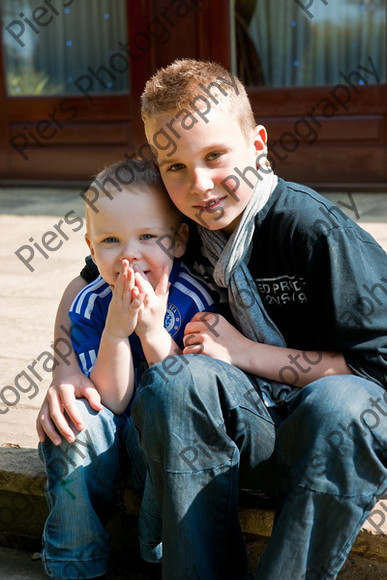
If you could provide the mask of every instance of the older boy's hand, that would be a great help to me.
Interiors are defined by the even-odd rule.
[[[191,321],[185,326],[184,341],[184,347],[183,354],[201,354],[224,361],[235,366],[242,367],[242,361],[248,339],[242,334],[222,316],[216,313],[201,312],[195,314]]]
[[[36,427],[40,443],[44,442],[47,435],[55,445],[60,445],[62,441],[59,432],[70,443],[75,442],[75,435],[73,430],[69,424],[69,419],[79,432],[83,429],[82,420],[77,410],[75,403],[76,398],[83,398],[87,399],[90,405],[94,410],[98,411],[102,409],[101,399],[99,394],[93,383],[79,370],[70,375],[66,376],[66,382],[53,381],[48,390],[38,415],[36,422]]]

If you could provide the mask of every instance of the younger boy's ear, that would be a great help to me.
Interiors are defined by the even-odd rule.
[[[84,237],[85,237],[85,240],[90,250],[90,254],[93,261],[95,264],[95,252],[91,242],[89,238],[87,232]]]
[[[173,248],[173,255],[177,258],[181,258],[185,254],[188,240],[189,230],[189,226],[183,222],[177,230],[175,237],[175,244]]]

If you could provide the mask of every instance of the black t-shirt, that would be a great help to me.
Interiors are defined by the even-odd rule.
[[[303,350],[329,350],[342,352],[348,364],[354,373],[374,381],[387,388],[387,257],[385,252],[375,240],[336,206],[314,191],[306,187],[280,180],[267,204],[257,216],[249,267],[267,311],[282,332],[288,347]]]

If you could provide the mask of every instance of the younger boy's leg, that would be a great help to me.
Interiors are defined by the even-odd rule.
[[[142,383],[137,392],[132,411],[134,423],[140,434],[141,447],[144,451],[156,497],[161,509],[163,524],[163,578],[170,580],[247,580],[247,560],[238,518],[239,469],[241,456],[244,468],[254,469],[257,481],[273,453],[275,441],[275,426],[249,378],[240,370],[223,362],[202,356],[191,355],[179,358],[180,372],[166,373],[161,365],[155,365],[145,373]]]
[[[371,382],[352,375],[322,378],[304,387],[290,405],[290,414],[278,429],[277,446],[282,482],[283,499],[270,541],[260,561],[255,577],[260,580],[271,580],[275,578],[291,578],[295,580],[334,579],[344,563],[364,521],[377,500],[387,489],[387,443],[386,439],[387,393],[380,387]]]
[[[105,408],[99,412],[92,410],[85,399],[77,399],[77,405],[85,426],[81,432],[74,431],[77,435],[75,442],[71,444],[64,442],[56,448],[49,439],[40,445],[41,456],[44,461],[47,475],[46,495],[49,508],[49,515],[44,527],[42,557],[45,569],[49,576],[62,579],[83,578],[93,578],[103,574],[108,570],[109,556],[109,536],[103,526],[113,510],[115,499],[115,484],[120,467],[121,437],[128,418],[118,417]]]

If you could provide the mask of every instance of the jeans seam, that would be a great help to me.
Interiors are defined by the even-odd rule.
[[[226,462],[224,462],[207,468],[199,469],[196,471],[178,471],[166,469],[165,473],[172,475],[195,475],[213,470],[213,469],[217,469],[221,467],[227,466],[231,467],[233,465],[232,462],[232,458],[231,458]]]
[[[379,493],[386,489],[386,476],[382,475],[378,484],[372,485],[373,491],[362,493],[353,493],[349,494],[339,493],[332,491],[322,491],[311,486],[301,482],[301,480],[308,477],[306,474],[305,476],[298,474],[292,466],[278,456],[278,465],[290,472],[290,477],[297,481],[294,487],[300,487],[308,491],[319,494],[326,495],[330,495],[334,497],[339,497],[344,499],[363,498],[370,497],[377,498]],[[289,481],[289,475],[284,478]]]

